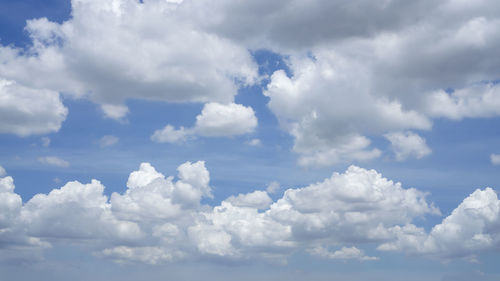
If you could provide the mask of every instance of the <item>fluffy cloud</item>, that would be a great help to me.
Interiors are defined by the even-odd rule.
[[[54,156],[45,156],[47,157],[42,157],[38,158],[38,161],[43,164],[61,167],[66,168],[70,166],[70,163],[67,161],[58,157]]]
[[[62,123],[66,118],[68,110],[62,103],[58,93],[50,90],[30,88],[13,81],[5,80],[0,78],[0,133],[11,133],[20,136],[26,136],[36,134],[42,134],[59,131]]]
[[[394,132],[383,135],[391,142],[392,148],[398,161],[402,161],[412,156],[418,159],[430,154],[431,152],[430,148],[426,144],[425,139],[416,134],[409,132]]]
[[[483,252],[494,251],[500,247],[500,202],[495,191],[490,188],[482,190],[476,190],[470,195],[447,217],[439,224],[433,227],[428,235],[422,228],[417,228],[413,226],[408,226],[397,229],[398,238],[397,241],[381,245],[378,249],[385,250],[403,250],[410,253],[426,255],[443,259],[449,259],[463,257],[474,260],[477,255]]]
[[[169,124],[162,129],[155,131],[150,140],[157,142],[162,142],[177,143],[182,142],[191,137],[201,136],[212,137],[225,137],[241,135],[250,133],[254,131],[258,122],[255,113],[251,107],[246,107],[242,105],[233,103],[226,104],[212,103],[208,103],[204,105],[201,113],[196,118],[195,127],[187,129],[183,127],[176,129]]]
[[[430,129],[434,118],[460,119],[499,116],[497,84],[483,81],[496,81],[500,75],[500,60],[495,57],[495,50],[500,47],[500,37],[496,31],[500,24],[498,13],[500,6],[493,1],[484,1],[468,4],[458,1],[406,3],[386,2],[382,4],[370,2],[281,0],[270,3],[266,1],[237,2],[231,1],[220,1],[215,5],[206,0],[187,3],[182,11],[195,18],[209,30],[256,49],[264,46],[283,56],[290,69],[289,77],[284,71],[274,72],[265,94],[270,97],[269,107],[277,116],[283,128],[295,138],[294,150],[299,154],[299,163],[303,165],[329,165],[339,162],[364,161],[380,156],[380,151],[370,145],[370,137],[383,135],[394,131]],[[195,7],[208,13],[189,13],[186,9]],[[370,11],[368,16],[360,11]]]
[[[276,114],[285,130],[289,131],[295,138],[294,150],[301,155],[299,163],[303,165],[329,165],[339,162],[371,159],[380,155],[380,151],[370,147],[370,140],[361,134],[379,134],[389,131],[405,129],[429,129],[431,125],[430,120],[424,115],[413,110],[406,110],[397,99],[390,99],[373,95],[370,86],[371,74],[366,64],[347,57],[330,50],[318,50],[313,58],[294,58],[289,62],[294,76],[289,78],[284,71],[278,71],[273,74],[264,94],[270,97],[269,107]]]
[[[439,210],[425,200],[426,194],[413,188],[405,189],[398,183],[394,183],[375,171],[352,166],[343,173],[336,173],[323,181],[300,188],[289,189],[274,203],[265,191],[257,191],[230,197],[213,207],[201,203],[202,197],[211,197],[210,175],[203,161],[193,163],[187,162],[179,166],[177,179],[165,176],[148,163],[141,164],[139,170],[130,173],[125,193],[113,193],[110,198],[104,195],[104,187],[99,181],[93,180],[87,184],[71,182],[46,194],[38,194],[24,204],[19,195],[14,193],[13,179],[9,176],[0,178],[0,260],[5,260],[17,249],[27,256],[49,246],[62,247],[68,243],[83,245],[96,255],[120,262],[137,262],[155,264],[182,259],[250,260],[257,259],[282,262],[296,250],[305,250],[312,255],[333,259],[369,261],[379,259],[365,254],[362,248],[368,244],[379,245],[378,251],[394,250],[444,259],[464,257],[472,258],[486,251],[496,251],[500,244],[500,201],[493,189],[477,190],[468,197],[447,217],[428,233],[414,224],[415,219],[428,215],[440,215]]]
[[[177,12],[179,4],[167,1],[156,1],[108,0],[104,1],[86,0],[72,0],[71,18],[61,24],[49,21],[45,18],[28,20],[26,29],[32,41],[32,45],[27,51],[9,46],[0,46],[0,75],[36,89],[44,88],[78,97],[85,96],[100,104],[104,113],[111,118],[122,118],[129,111],[123,103],[126,99],[134,98],[175,102],[232,102],[237,92],[237,85],[253,83],[257,76],[257,68],[246,48],[216,34],[201,30]]]

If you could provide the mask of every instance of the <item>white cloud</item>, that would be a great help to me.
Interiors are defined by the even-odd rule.
[[[84,243],[89,250],[119,262],[143,262],[153,264],[187,258],[221,258],[235,260],[263,259],[273,261],[284,261],[294,250],[303,248],[313,253],[332,258],[369,260],[358,247],[366,243],[377,243],[396,239],[393,228],[406,225],[416,217],[439,212],[425,201],[425,194],[413,189],[403,189],[400,184],[391,182],[375,172],[352,166],[343,174],[335,174],[325,181],[301,188],[287,190],[281,199],[273,203],[266,191],[255,191],[230,197],[214,207],[200,204],[202,197],[211,197],[210,176],[203,161],[193,163],[187,162],[178,167],[178,179],[164,176],[148,163],[141,163],[139,170],[130,173],[125,193],[112,193],[110,200],[104,193],[104,187],[99,181],[93,180],[87,184],[71,182],[46,194],[38,194],[23,205],[19,196],[13,192],[14,188],[12,177],[1,178],[0,191],[2,214],[2,226],[11,229],[9,237],[0,235],[3,242],[18,236],[33,242],[33,247],[40,248],[43,244],[61,248],[68,243]],[[332,253],[316,250],[321,242],[330,245],[353,245]]]
[[[376,257],[365,256],[363,252],[359,249],[355,247],[343,247],[339,250],[332,252],[325,248],[320,246],[319,246],[309,250],[310,254],[327,258],[332,259],[343,259],[341,260],[356,259],[362,261],[378,260],[378,258]]]
[[[246,107],[242,105],[233,103],[227,104],[209,103],[204,106],[201,114],[196,117],[196,122],[195,129],[198,134],[202,136],[229,136],[240,135],[250,133],[254,130],[258,123],[253,110],[251,107]]]
[[[228,202],[232,205],[238,207],[246,207],[258,209],[267,209],[271,205],[272,201],[267,192],[258,190],[253,192],[245,194],[240,194],[237,196],[232,196],[224,200]]]
[[[262,143],[260,139],[254,138],[256,139],[252,139],[248,141],[247,140],[247,144],[251,146],[260,146]]]
[[[0,177],[2,177],[6,175],[6,171],[1,165],[0,167]]]
[[[430,129],[432,123],[426,116],[413,110],[408,110],[395,98],[373,95],[369,82],[371,75],[368,63],[360,62],[335,51],[322,48],[314,53],[314,59],[307,57],[292,57],[289,65],[295,76],[289,78],[284,71],[278,71],[273,74],[264,94],[270,98],[269,107],[277,116],[283,128],[289,132],[295,139],[294,150],[300,154],[299,164],[324,166],[340,162],[363,161],[378,157],[381,153],[378,149],[370,148],[370,141],[364,134],[381,134],[388,131],[407,129]]]
[[[445,117],[458,120],[465,118],[491,117],[500,115],[500,84],[486,83],[482,83],[459,89],[449,94],[442,90],[434,92],[429,96],[427,101],[428,105],[428,111],[430,115],[438,117]]]
[[[99,141],[99,145],[102,147],[106,147],[116,145],[114,144],[118,143],[119,139],[118,137],[111,135],[104,135]]]
[[[0,133],[8,133],[15,134],[19,136],[25,136],[37,134],[43,134],[58,131],[67,115],[67,109],[62,103],[57,92],[49,90],[29,88],[13,81],[4,80],[0,78]]]
[[[0,46],[0,76],[22,83],[37,89],[44,88],[78,97],[87,97],[100,105],[104,113],[109,117],[117,119],[123,118],[129,112],[123,101],[131,98],[175,102],[232,102],[237,92],[237,84],[249,85],[257,79],[257,68],[246,48],[218,35],[202,30],[191,22],[179,12],[179,4],[166,1],[143,1],[114,0],[96,1],[78,0],[71,2],[71,18],[60,24],[44,18],[28,20],[26,30],[32,41],[32,45],[28,52],[9,46]]]
[[[236,136],[250,133],[254,131],[258,122],[252,107],[246,107],[242,105],[233,103],[226,104],[212,103],[208,103],[204,105],[201,113],[196,116],[196,122],[194,127],[187,129],[183,127],[176,129],[170,124],[166,125],[163,129],[156,130],[151,137],[151,140],[158,142],[178,143],[197,136],[214,137],[225,137]]]
[[[374,171],[352,166],[344,173],[336,173],[323,181],[300,188],[288,189],[281,198],[273,202],[265,191],[257,191],[230,197],[214,207],[201,204],[202,197],[211,197],[210,176],[203,161],[193,163],[187,162],[178,167],[178,178],[164,176],[148,163],[143,163],[138,170],[130,173],[125,193],[112,193],[110,200],[104,193],[104,187],[99,181],[93,180],[87,184],[71,182],[46,194],[38,194],[24,204],[14,190],[13,178],[9,177],[0,178],[0,244],[11,246],[0,249],[0,260],[7,260],[15,249],[25,249],[18,255],[30,255],[48,246],[65,247],[69,244],[83,245],[93,253],[120,262],[139,262],[155,264],[182,259],[251,260],[259,259],[282,262],[296,250],[305,250],[311,254],[332,259],[369,261],[378,258],[363,254],[364,245],[378,245],[378,251],[401,251],[415,255],[422,255],[446,260],[465,257],[471,259],[484,252],[497,250],[500,245],[500,201],[492,189],[477,190],[468,197],[441,223],[433,227],[429,233],[414,224],[415,220],[426,215],[440,214],[438,209],[426,201],[426,194],[413,188],[406,189]]]
[[[188,137],[193,135],[193,131],[190,129],[186,129],[183,127],[178,128],[180,129],[175,129],[172,125],[168,124],[163,129],[157,130],[155,131],[151,137],[151,140],[155,142],[162,143],[177,143],[184,142]]]
[[[490,160],[493,165],[500,165],[500,155],[498,154],[491,154],[490,156]]]
[[[54,156],[47,156],[43,157],[39,157],[38,160],[38,161],[43,164],[56,166],[65,168],[70,166],[70,163],[67,161],[58,157]]]
[[[447,217],[439,224],[433,227],[430,233],[426,233],[422,228],[410,227],[408,226],[394,229],[398,236],[397,241],[384,244],[379,247],[380,250],[402,250],[414,254],[420,254],[447,260],[449,259],[465,257],[474,260],[476,256],[483,252],[492,251],[500,246],[500,233],[499,229],[500,221],[500,202],[495,191],[490,188],[482,190],[477,190],[470,195]]]
[[[409,131],[407,132],[394,132],[386,134],[383,136],[391,142],[391,145],[396,157],[396,161],[402,161],[412,156],[419,159],[430,154],[431,152],[430,148],[427,145],[425,139],[414,133]]]

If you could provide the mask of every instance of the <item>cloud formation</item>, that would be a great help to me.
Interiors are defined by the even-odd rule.
[[[394,152],[397,161],[402,161],[406,159],[411,156],[419,159],[430,154],[431,152],[430,148],[427,145],[425,139],[416,134],[409,132],[397,132],[389,133],[384,135],[391,143],[392,148]]]
[[[12,81],[2,79],[0,73],[0,133],[9,133],[24,137],[25,136],[55,132],[59,130],[62,123],[66,118],[68,110],[62,103],[58,93],[52,90],[40,89],[34,89]]]
[[[204,105],[201,113],[196,116],[196,122],[193,128],[187,128],[181,127],[177,129],[168,123],[163,129],[155,131],[151,137],[152,141],[163,143],[178,143],[183,142],[190,138],[195,138],[196,136],[215,137],[228,137],[248,134],[254,131],[258,123],[254,110],[249,105],[248,107],[238,104],[232,103],[228,104],[208,103]]]
[[[178,102],[232,102],[237,92],[237,85],[245,85],[253,83],[257,76],[257,68],[246,48],[215,34],[201,30],[177,13],[179,4],[167,1],[138,1],[124,0],[114,1],[76,0],[71,2],[71,18],[61,24],[42,18],[27,21],[26,30],[32,41],[32,46],[27,51],[11,46],[0,46],[0,77],[19,82],[37,91],[48,89],[75,97],[86,97],[101,105],[103,112],[109,117],[117,119],[125,116],[128,110],[123,101],[132,98]]]
[[[267,192],[259,190],[230,197],[215,206],[204,205],[201,200],[211,197],[210,175],[203,161],[187,162],[179,166],[177,178],[165,176],[148,163],[142,163],[137,171],[131,173],[127,182],[127,189],[122,193],[115,192],[108,198],[104,193],[104,187],[97,179],[85,184],[73,181],[46,194],[38,194],[23,204],[20,196],[15,193],[12,176],[0,177],[0,246],[0,255],[5,261],[11,252],[20,247],[25,250],[26,258],[33,252],[39,252],[46,247],[63,247],[68,243],[83,244],[95,255],[121,262],[135,262],[155,264],[176,260],[195,259],[243,261],[253,259],[283,263],[296,250],[305,250],[312,255],[332,259],[354,259],[362,261],[377,260],[376,256],[365,254],[363,248],[370,244],[378,245],[378,251],[399,251],[447,260],[462,257],[473,257],[487,251],[495,251],[500,240],[500,203],[493,189],[477,190],[467,198],[447,217],[428,233],[413,223],[417,219],[429,215],[439,215],[440,211],[431,203],[426,202],[426,194],[413,188],[404,189],[400,183],[394,183],[375,171],[352,166],[343,173],[336,173],[323,181],[300,188],[287,189],[281,198],[273,202]]]

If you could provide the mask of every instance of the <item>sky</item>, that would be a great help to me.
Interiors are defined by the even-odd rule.
[[[432,280],[500,280],[500,202],[497,195],[500,179],[500,37],[500,5],[495,1],[364,1],[280,0],[274,1],[140,0],[0,0],[0,275],[7,280],[235,280]]]

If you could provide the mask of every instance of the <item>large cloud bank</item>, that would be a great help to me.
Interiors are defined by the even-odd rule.
[[[145,99],[172,102],[192,102],[232,104],[239,87],[260,81],[256,64],[251,55],[251,50],[268,49],[284,57],[291,75],[280,69],[271,74],[263,93],[270,98],[268,106],[277,117],[282,128],[295,139],[293,149],[299,156],[298,163],[307,166],[325,166],[340,162],[365,161],[378,157],[384,152],[372,145],[372,137],[406,135],[406,139],[389,137],[397,160],[401,161],[411,157],[420,158],[430,153],[421,134],[431,129],[435,118],[461,119],[494,117],[500,114],[499,74],[500,64],[496,50],[500,49],[500,5],[495,1],[462,1],[458,0],[406,2],[295,0],[263,1],[199,1],[73,0],[71,18],[63,23],[56,23],[43,18],[28,21],[26,28],[33,44],[26,50],[10,46],[0,46],[0,77],[24,87],[22,92],[46,103],[50,111],[34,112],[45,117],[28,120],[14,109],[21,108],[20,91],[13,89],[0,92],[12,104],[7,108],[0,107],[0,114],[11,116],[0,124],[0,131],[19,135],[40,134],[57,131],[67,113],[57,97],[57,92],[73,97],[85,97],[99,104],[107,116],[120,119],[129,112],[124,102],[128,99]],[[222,124],[214,129],[204,118],[197,120],[196,134],[226,136],[249,132],[256,124],[248,121],[242,129],[236,124]],[[155,141],[176,142],[185,140],[193,132],[168,126],[153,137]],[[41,126],[33,126],[33,120],[45,123]],[[238,116],[243,116],[247,113],[243,108]]]
[[[0,180],[0,256],[2,260],[26,259],[42,252],[45,247],[65,247],[66,243],[83,244],[93,254],[119,262],[137,262],[154,264],[177,260],[259,260],[284,263],[288,256],[299,250],[324,258],[339,259],[377,260],[377,252],[366,254],[363,249],[370,244],[378,245],[378,251],[393,250],[445,259],[464,257],[472,258],[485,251],[492,251],[500,247],[500,202],[492,189],[477,190],[467,198],[447,217],[428,233],[413,223],[417,219],[429,215],[440,215],[439,209],[427,202],[425,193],[413,188],[403,188],[401,184],[388,180],[374,170],[351,166],[343,174],[336,173],[323,181],[300,188],[288,189],[276,202],[263,190],[231,196],[216,206],[201,204],[202,198],[211,198],[210,176],[203,161],[193,163],[187,162],[179,166],[177,178],[164,176],[148,163],[142,163],[139,169],[130,174],[124,193],[114,193],[108,198],[103,192],[105,187],[96,179],[87,184],[72,181],[46,194],[38,194],[23,204],[20,196],[15,193],[12,177],[4,175]]]

